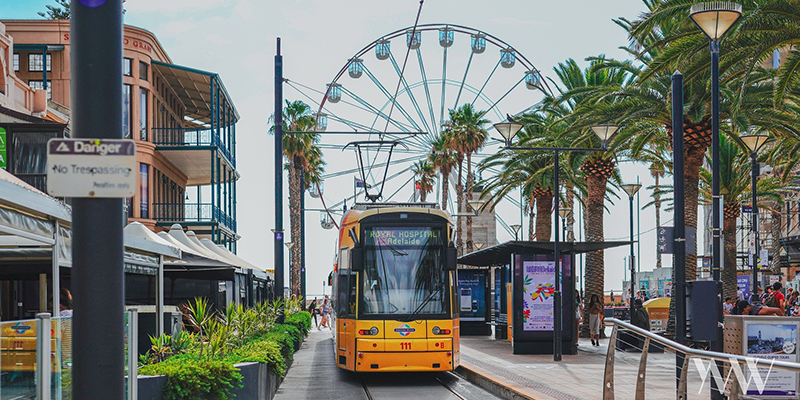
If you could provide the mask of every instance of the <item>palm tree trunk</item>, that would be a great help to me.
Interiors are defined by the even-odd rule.
[[[441,195],[442,201],[442,210],[447,211],[448,194],[449,176],[449,171],[442,171],[442,186],[441,191],[442,191]]]
[[[655,208],[655,212],[656,232],[658,232],[660,228],[661,224],[660,213],[661,203],[659,194],[655,194],[655,203],[654,201]],[[656,260],[656,268],[661,268],[662,266],[661,253],[658,246],[655,246],[657,255]],[[658,192],[659,190],[659,175],[657,172],[654,177],[655,179],[655,191]]]
[[[586,240],[589,242],[600,242],[604,241],[603,220],[605,210],[604,204],[607,182],[607,177],[600,175],[586,175],[587,190],[586,207]],[[604,298],[604,250],[597,250],[586,254],[585,282],[586,290],[585,297],[590,299],[592,295],[597,295],[600,299]],[[586,333],[588,333],[588,324],[584,324],[586,327]]]
[[[456,189],[457,191],[457,213],[459,214],[463,213],[464,193],[462,180],[463,166],[463,154],[458,154],[458,173]],[[459,256],[463,254],[463,217],[457,217],[457,240],[456,244]]]
[[[771,212],[771,238],[772,236],[771,246],[770,250],[773,257],[772,269],[776,271],[780,272],[781,263],[780,260],[780,251],[781,247],[780,243],[782,220],[782,216],[780,212]]]
[[[467,202],[469,202],[473,198],[472,190],[474,179],[471,168],[471,153],[468,152],[466,155],[467,165],[467,186],[466,190]],[[471,253],[473,250],[473,240],[472,235],[473,217],[467,217],[467,238],[466,243],[467,249],[467,253]],[[473,212],[478,210],[472,210]]]
[[[291,259],[290,262],[290,283],[291,293],[295,294],[299,297],[301,295],[300,288],[301,273],[300,268],[300,253],[302,246],[302,240],[300,232],[300,197],[302,193],[300,186],[300,176],[303,172],[303,168],[301,160],[297,156],[290,159],[289,177],[290,207],[290,227],[291,239],[293,244],[290,250]]]
[[[536,224],[535,219],[536,214],[533,210],[534,202],[535,199],[531,196],[528,209],[529,224],[528,235],[528,241],[533,241],[535,233],[535,228],[534,230]]]
[[[546,195],[537,196],[536,201],[537,212],[536,213],[536,231],[535,233],[537,241],[549,241],[551,236],[552,226],[552,208],[553,194],[544,194]]]
[[[724,259],[724,264],[722,268],[723,298],[730,297],[733,299],[737,298],[737,290],[736,245],[736,216],[730,215],[736,213],[728,209],[735,208],[737,211],[741,208],[739,204],[728,203],[725,206],[726,211],[723,219]]]
[[[565,192],[565,206],[572,210],[568,215],[566,219],[567,242],[574,242],[575,240],[574,228],[575,220],[574,215],[575,217],[574,207],[573,209],[574,199],[575,195],[573,191],[573,185],[569,183],[565,185],[566,194]]]

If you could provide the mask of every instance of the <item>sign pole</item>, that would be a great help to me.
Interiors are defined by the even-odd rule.
[[[282,299],[284,295],[284,259],[283,202],[283,122],[282,114],[283,96],[282,86],[283,82],[281,47],[281,40],[277,37],[277,50],[274,59],[275,76],[274,83],[274,122],[275,126],[274,135],[275,140],[274,145],[274,162],[275,218],[274,241],[274,255],[275,299]],[[278,313],[277,323],[284,323],[283,308]]]
[[[122,198],[74,198],[72,211],[73,255],[72,282],[74,304],[73,331],[81,333],[73,336],[73,396],[77,399],[124,399],[124,294]],[[71,89],[72,131],[75,138],[122,139],[122,0],[72,0],[71,5]]]

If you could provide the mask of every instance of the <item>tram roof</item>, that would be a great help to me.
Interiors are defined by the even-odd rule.
[[[451,216],[449,212],[439,209],[435,203],[356,203],[351,210],[352,215],[358,221],[366,217],[377,214],[411,212],[437,215],[449,221]]]
[[[508,264],[511,254],[552,254],[555,242],[549,241],[509,241],[481,249],[462,256],[458,260],[458,264],[474,266],[490,266]],[[559,251],[566,254],[578,254],[610,248],[630,245],[632,241],[605,241],[603,242],[559,242]]]

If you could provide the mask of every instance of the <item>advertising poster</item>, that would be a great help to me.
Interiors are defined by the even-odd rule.
[[[523,331],[548,331],[553,330],[554,318],[553,320],[554,304],[555,280],[555,261],[524,261],[523,265],[524,277],[522,291],[523,289]]]
[[[461,321],[486,321],[486,271],[482,270],[458,270],[458,277],[459,309],[459,317]]]
[[[751,276],[747,275],[738,275],[737,278],[737,284],[738,288],[743,294],[743,299],[748,299],[750,295],[751,280]]]
[[[798,362],[797,351],[797,324],[767,323],[755,323],[747,322],[747,328],[746,355],[756,358],[794,362]],[[749,368],[745,368],[748,383],[747,396],[761,396],[773,398],[780,397],[786,397],[795,398],[797,393],[797,378],[794,373],[766,367],[757,369],[762,382],[766,381],[762,391],[756,384],[756,380],[751,378]]]

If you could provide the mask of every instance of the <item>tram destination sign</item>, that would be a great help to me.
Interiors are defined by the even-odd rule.
[[[47,191],[50,195],[60,197],[114,198],[128,198],[134,195],[137,177],[135,144],[133,140],[111,139],[52,139],[48,142],[47,167]]]

